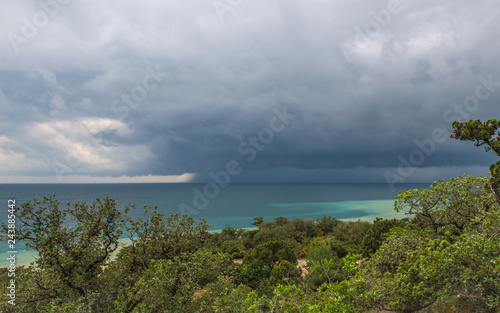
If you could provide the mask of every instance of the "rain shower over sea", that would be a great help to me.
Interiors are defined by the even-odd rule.
[[[399,190],[429,187],[430,183],[420,184],[401,184],[396,187],[396,191],[391,191],[387,184],[378,184],[364,183],[362,184],[230,184],[207,202],[202,209],[191,215],[194,219],[203,218],[212,226],[210,230],[219,230],[228,225],[237,228],[251,228],[252,218],[263,215],[265,221],[271,221],[275,217],[283,216],[289,219],[300,218],[310,218],[315,220],[326,215],[345,220],[373,220],[377,217],[387,218],[404,217],[404,213],[397,213],[394,209],[394,200]],[[122,207],[130,203],[136,205],[136,209],[129,213],[134,219],[142,215],[144,206],[158,207],[158,211],[166,215],[171,212],[180,213],[182,207],[194,207],[193,200],[198,193],[203,191],[204,184],[175,184],[171,183],[143,184],[0,184],[0,198],[5,205],[5,214],[0,215],[2,223],[7,221],[7,199],[15,199],[18,205],[33,199],[41,199],[45,196],[54,196],[63,207],[69,202],[89,202],[93,199],[109,196],[116,199]],[[21,264],[33,260],[33,251],[19,250],[17,259]],[[0,266],[6,266],[7,243],[0,243]]]

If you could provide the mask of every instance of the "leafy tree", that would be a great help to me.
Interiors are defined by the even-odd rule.
[[[393,228],[380,248],[364,266],[364,274],[372,291],[381,296],[379,300],[379,307],[403,312],[414,312],[431,306],[439,311],[445,311],[452,307],[473,311],[481,310],[491,312],[498,310],[498,288],[500,244],[498,237],[500,230],[498,226],[499,206],[495,196],[489,188],[484,188],[488,182],[487,178],[477,178],[464,175],[446,182],[436,182],[429,189],[411,190],[399,193],[395,206],[396,210],[404,210],[410,215],[412,223],[406,228]]]
[[[244,308],[244,312],[271,312],[271,303],[267,296],[265,295],[264,295],[259,298],[259,294],[255,290],[247,294],[247,298],[245,299]]]
[[[424,239],[420,246],[416,250],[411,250],[406,253],[405,258],[399,265],[397,269],[397,273],[394,277],[394,281],[395,285],[392,291],[394,298],[389,302],[389,306],[398,312],[409,313],[419,311],[434,304],[438,298],[439,292],[448,278],[441,275],[436,275],[435,270],[439,266],[441,251],[450,244],[448,241],[439,238],[434,240]]]
[[[416,250],[421,246],[427,235],[421,231],[412,229],[393,228],[390,232],[387,238],[382,244],[380,248],[372,255],[371,259],[363,263],[362,271],[361,271],[363,279],[366,281],[371,291],[379,296],[377,306],[381,309],[394,309],[389,306],[394,301],[400,297],[395,294],[397,288],[398,268],[409,258],[408,254]]]
[[[250,252],[245,255],[243,264],[237,274],[237,282],[245,284],[254,288],[260,288],[264,293],[268,290],[265,284],[268,284],[268,279],[270,278],[273,268],[277,266],[280,262],[286,260],[291,264],[296,265],[297,261],[294,244],[291,241],[278,240],[274,241],[269,241],[259,245]]]
[[[373,301],[376,297],[367,290],[365,281],[358,276],[358,266],[355,262],[359,259],[360,255],[348,255],[342,261],[343,270],[348,273],[348,279],[344,280],[340,282],[323,284],[315,293],[307,293],[302,287],[295,284],[280,284],[274,290],[274,295],[271,301],[267,302],[268,306],[263,308],[257,305],[266,301],[266,298],[259,299],[256,293],[250,293],[246,301],[247,311],[254,312],[266,312],[266,308],[272,312],[295,312],[314,313],[318,312],[327,313],[333,312],[344,313],[355,313],[365,311],[372,306]]]
[[[299,232],[303,238],[312,238],[318,235],[318,229],[314,220],[306,218],[297,218],[288,222],[293,227],[294,231]]]
[[[430,227],[436,235],[442,234],[448,231],[455,235],[459,235],[468,227],[475,225],[477,226],[479,222],[491,208],[495,206],[496,200],[492,193],[485,189],[484,186],[489,180],[485,178],[475,177],[465,174],[457,178],[453,178],[446,182],[441,181],[433,183],[428,189],[401,191],[396,198],[395,206],[395,210],[405,212],[415,224],[422,228]]]
[[[238,229],[234,228],[229,225],[225,225],[225,227],[221,230],[216,232],[212,232],[207,235],[209,235],[204,244],[205,247],[211,250],[226,253],[232,255],[233,258],[243,258],[245,251],[245,229]]]
[[[284,217],[280,217],[282,216],[278,217],[277,217],[273,219],[275,224],[278,226],[282,226],[288,223],[288,219]]]
[[[279,240],[286,241],[295,241],[299,240],[302,236],[296,232],[293,226],[289,224],[279,227],[275,224],[269,221],[269,226],[265,226],[260,229],[251,239],[247,241],[247,247],[252,248],[270,241],[275,241]]]
[[[363,312],[372,307],[378,298],[378,296],[368,289],[367,281],[361,276],[360,268],[358,262],[360,261],[361,255],[357,254],[349,254],[342,259],[342,269],[347,275],[345,280],[331,284],[325,284],[318,289],[318,303],[326,303],[320,312],[329,312],[348,313]]]
[[[144,304],[148,290],[140,283],[145,273],[149,273],[151,267],[157,268],[161,263],[176,260],[183,255],[195,256],[201,258],[195,266],[203,271],[190,282],[192,286],[206,284],[214,280],[217,275],[231,276],[233,272],[223,271],[203,262],[211,259],[207,254],[197,255],[208,235],[206,230],[209,226],[203,220],[198,224],[191,218],[177,214],[171,214],[165,218],[154,209],[145,208],[145,217],[133,222],[127,215],[129,206],[121,210],[113,199],[107,198],[93,200],[90,204],[78,202],[63,208],[51,197],[44,197],[43,201],[34,200],[22,205],[16,214],[19,220],[17,238],[25,241],[27,248],[39,252],[35,263],[27,269],[20,268],[16,271],[18,303],[15,311],[30,312],[64,312],[68,311],[85,312],[130,312],[139,310]],[[119,252],[116,260],[112,260],[113,253],[117,251],[122,236],[126,230],[131,237],[131,244]],[[0,311],[9,312],[10,308],[0,306]],[[185,266],[178,270],[186,272],[191,266]],[[217,259],[217,264],[226,264]],[[182,264],[183,259],[174,265]]]
[[[348,221],[347,222],[341,221],[333,231],[331,235],[335,236],[349,252],[357,254],[361,252],[361,244],[366,234],[371,227],[371,223],[366,221]]]
[[[259,266],[268,268],[272,270],[279,262],[285,260],[289,262],[294,265],[298,264],[294,249],[294,245],[288,241],[280,240],[278,241],[270,241],[265,243],[258,246],[254,249],[245,257],[244,262],[251,262]]]
[[[229,254],[233,259],[239,259],[244,257],[244,248],[241,243],[240,240],[228,240],[221,243],[219,251]]]
[[[274,286],[281,284],[285,281],[288,284],[298,284],[302,281],[301,277],[302,273],[301,270],[287,260],[282,260],[277,266],[272,269],[270,280],[270,284]]]
[[[452,123],[453,131],[451,138],[463,141],[473,141],[476,146],[484,146],[486,151],[494,151],[500,158],[500,121],[494,118],[493,118],[483,122],[479,120],[471,120],[464,122],[458,122],[456,121]],[[492,176],[490,183],[491,191],[496,195],[497,199],[500,199],[500,161],[490,165],[490,172]]]
[[[118,300],[114,301],[119,305],[121,312],[133,312],[138,307],[143,307],[143,303],[147,300],[142,290],[144,286],[138,283],[146,281],[143,277],[145,273],[149,273],[151,266],[156,266],[157,271],[164,266],[175,266],[179,264],[165,265],[183,255],[190,255],[198,252],[203,246],[209,235],[207,231],[209,226],[202,218],[198,224],[192,217],[171,213],[167,217],[157,212],[157,208],[151,211],[149,207],[145,207],[144,217],[132,222],[129,228],[130,245],[120,251],[116,261],[111,264],[102,277],[104,289],[108,290]],[[186,271],[190,268],[185,266]],[[169,298],[172,302],[174,298]]]
[[[219,277],[216,281],[207,285],[199,296],[195,296],[194,300],[195,306],[199,310],[196,312],[213,312],[236,313],[244,312],[245,301],[247,300],[247,295],[252,292],[251,288],[243,284],[235,285],[231,278],[224,277]]]
[[[157,212],[157,208],[145,207],[144,217],[132,222],[129,228],[130,244],[120,251],[116,261],[106,270],[102,280],[106,290],[110,290],[114,297],[120,299],[121,312],[133,312],[135,308],[143,302],[145,298],[141,293],[138,283],[151,266],[152,262],[160,260],[171,260],[184,253],[193,253],[201,248],[208,237],[208,226],[203,219],[197,224],[192,217],[171,213],[166,217]]]
[[[448,306],[455,306],[470,311],[498,312],[500,308],[500,213],[498,209],[489,212],[483,221],[480,228],[474,229],[463,234],[453,244],[445,245],[443,249],[435,249],[432,253],[437,254],[434,258],[433,266],[426,265],[427,276],[435,277],[444,283],[440,291],[440,302]]]
[[[256,221],[249,224],[256,226],[260,228],[260,225],[264,222],[263,217],[264,216],[258,216],[260,217],[256,217],[252,219]]]
[[[102,272],[102,267],[106,265],[110,260],[112,253],[117,250],[120,237],[126,225],[130,220],[127,215],[129,208],[120,210],[115,200],[108,198],[94,200],[89,204],[77,202],[72,206],[69,202],[66,208],[60,210],[58,201],[51,197],[44,197],[42,201],[35,200],[24,203],[17,213],[19,221],[17,232],[17,239],[25,241],[28,250],[35,250],[38,254],[36,265],[29,268],[31,275],[25,275],[23,279],[26,284],[26,297],[20,296],[20,308],[26,308],[26,312],[33,310],[38,306],[49,303],[53,305],[59,305],[67,301],[79,302],[78,298],[92,298],[99,286],[99,276]],[[3,229],[7,229],[6,225],[2,224]]]
[[[347,273],[342,270],[343,264],[342,260],[348,253],[343,244],[334,237],[328,237],[326,238],[317,238],[311,243],[305,252],[307,261],[307,268],[309,273],[306,278],[307,286],[313,290],[315,290],[324,283],[332,283],[341,281],[347,278]]]
[[[364,256],[369,257],[378,250],[387,236],[390,230],[395,227],[402,227],[406,224],[406,220],[390,219],[383,219],[377,217],[373,223],[372,227],[368,231],[362,241],[361,246],[362,252]]]
[[[488,213],[482,228],[468,230],[455,239],[450,235],[434,239],[426,238],[418,248],[408,252],[404,261],[399,264],[396,275],[394,276],[395,284],[393,291],[394,297],[389,306],[401,312],[414,312],[431,305],[438,311],[444,311],[448,308],[455,307],[465,311],[497,312],[500,307],[500,279],[500,258],[500,238],[495,234],[498,227],[498,211]],[[490,229],[493,223],[497,225]]]
[[[342,222],[338,220],[333,217],[329,216],[322,216],[324,217],[318,219],[317,222],[317,226],[322,233],[322,235],[326,235],[334,231],[334,230],[338,225],[338,224]]]
[[[140,296],[141,300],[135,308],[133,312],[197,312],[201,303],[195,300],[195,292],[200,291],[209,284],[216,282],[219,277],[225,276],[230,277],[233,272],[232,268],[233,264],[228,256],[220,253],[214,254],[208,251],[199,250],[194,253],[184,253],[175,257],[171,260],[160,259],[152,261],[149,268],[140,276],[139,280],[135,286],[135,294]],[[125,303],[128,301],[119,301],[119,303]],[[130,295],[122,295],[129,297]]]
[[[137,257],[134,261],[136,265],[147,268],[150,261],[154,259],[170,259],[177,255],[187,252],[192,253],[201,248],[209,236],[207,230],[210,226],[202,218],[198,224],[193,218],[186,215],[181,216],[179,213],[171,213],[166,217],[162,214],[157,212],[157,206],[151,211],[151,207],[145,207],[144,217],[132,222],[129,229],[131,244],[130,249],[130,253]]]

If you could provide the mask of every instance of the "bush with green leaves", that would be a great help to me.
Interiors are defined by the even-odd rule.
[[[280,284],[275,288],[271,300],[266,297],[259,298],[255,292],[249,294],[245,304],[247,312],[296,312],[311,313],[322,312],[355,313],[365,311],[372,306],[373,302],[377,297],[367,289],[366,282],[359,275],[357,262],[361,256],[348,254],[342,261],[342,268],[348,275],[347,279],[333,283],[326,283],[322,285],[314,292],[309,292],[300,285],[289,283]]]
[[[393,228],[381,246],[363,266],[363,276],[369,284],[372,291],[381,296],[378,302],[379,308],[395,310],[399,312],[414,312],[422,309],[444,311],[452,307],[467,311],[476,311],[495,312],[500,308],[498,301],[499,295],[500,229],[498,225],[499,205],[495,196],[488,187],[488,178],[474,177],[464,175],[446,182],[439,181],[426,189],[405,191],[400,193],[395,204],[396,210],[405,210],[410,217],[411,223],[404,228]]]
[[[442,181],[435,182],[428,188],[410,190],[399,193],[396,199],[395,206],[395,210],[405,212],[412,222],[421,228],[430,228],[436,236],[443,234],[447,231],[454,235],[459,235],[464,232],[467,228],[473,227],[477,227],[488,211],[497,207],[498,201],[493,193],[487,187],[490,178],[476,177],[465,174],[457,178],[453,178],[446,182]]]
[[[328,238],[319,237],[314,240],[307,248],[305,252],[307,263],[308,274],[306,278],[306,283],[309,289],[315,290],[324,283],[330,283],[342,281],[347,277],[347,274],[342,270],[343,264],[341,259],[345,257],[349,253],[340,241],[334,237],[326,237]]]
[[[283,283],[290,284],[300,284],[302,281],[302,271],[295,265],[286,260],[282,260],[279,264],[272,269],[271,274],[270,281],[269,281],[272,286],[276,286]]]
[[[378,250],[387,237],[391,229],[397,227],[405,227],[407,220],[405,219],[402,220],[398,219],[383,219],[377,217],[370,228],[367,232],[361,244],[361,251],[364,257],[369,257]]]
[[[262,244],[256,247],[249,253],[245,256],[244,263],[251,263],[259,267],[267,268],[271,270],[281,261],[285,260],[289,262],[294,265],[298,264],[297,263],[297,259],[295,253],[296,244],[290,241],[280,240],[273,240]]]

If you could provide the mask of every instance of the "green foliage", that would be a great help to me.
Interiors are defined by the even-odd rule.
[[[319,231],[318,230],[315,222],[311,219],[302,218],[299,218],[289,221],[289,225],[291,225],[295,231],[301,234],[301,238],[299,239],[312,238],[317,236]]]
[[[500,306],[500,212],[496,210],[488,213],[481,227],[464,234],[455,242],[445,247],[435,258],[438,265],[429,275],[440,277],[446,282],[441,291],[441,295],[444,303],[463,308],[467,308],[471,311],[481,309],[488,312],[498,312]]]
[[[452,123],[453,131],[451,138],[463,141],[473,141],[476,146],[484,146],[486,151],[492,150],[500,157],[500,121],[494,118],[493,118],[483,122],[479,120],[471,120],[464,122],[458,122],[456,121]],[[490,165],[491,182],[489,182],[491,190],[496,196],[499,201],[500,199],[500,161]]]
[[[264,216],[260,216],[258,217],[253,218],[253,220],[256,221],[249,224],[256,226],[260,228],[260,225],[264,222],[263,217]]]
[[[285,229],[285,227],[277,227],[275,223],[269,223],[267,226],[263,226],[252,238],[250,241],[247,241],[247,248],[254,248],[262,244],[272,241],[280,240],[284,241],[289,240],[287,241],[293,240],[295,234],[293,231]]]
[[[155,209],[151,212],[149,208],[145,208],[144,217],[132,222],[129,231],[131,239],[131,244],[122,250],[116,261],[104,272],[103,281],[109,290],[119,290],[113,295],[117,299],[114,305],[120,307],[119,311],[130,312],[141,309],[146,312],[145,305],[156,305],[152,303],[144,304],[147,299],[158,292],[157,285],[153,284],[147,288],[148,281],[145,277],[149,272],[154,277],[155,270],[160,271],[166,268],[172,269],[178,273],[183,272],[193,273],[192,268],[198,266],[208,266],[200,263],[203,258],[211,260],[205,252],[199,256],[200,260],[195,266],[189,257],[200,253],[209,235],[207,230],[209,226],[203,219],[197,224],[193,218],[187,216],[171,213],[166,218]],[[196,280],[191,283],[179,288],[176,284],[171,291],[175,291],[171,298],[168,298],[170,302],[183,301],[190,301],[194,288],[205,281],[199,275],[188,277]],[[216,270],[206,274],[217,275]],[[178,279],[186,279],[180,273]],[[127,288],[120,287],[124,284]]]
[[[274,286],[283,283],[284,280],[287,284],[298,284],[302,281],[301,276],[302,274],[300,269],[299,269],[293,264],[286,260],[282,260],[278,265],[273,268],[271,272],[270,284]]]
[[[62,208],[56,200],[50,197],[44,197],[43,201],[36,200],[23,204],[16,214],[21,222],[18,227],[18,239],[23,239],[28,249],[33,249],[39,253],[35,264],[26,269],[19,268],[16,272],[17,292],[19,301],[17,309],[23,312],[61,312],[69,310],[80,312],[130,312],[141,306],[149,289],[144,289],[140,282],[144,274],[149,272],[152,264],[169,259],[177,260],[180,256],[193,255],[201,259],[196,266],[210,270],[196,276],[193,285],[205,284],[214,280],[216,275],[231,275],[233,271],[222,270],[221,266],[227,269],[234,265],[217,259],[218,267],[214,268],[202,261],[211,259],[205,255],[197,255],[206,237],[208,225],[203,221],[197,225],[192,218],[171,214],[166,219],[156,211],[145,210],[145,217],[133,222],[127,215],[129,208],[121,210],[112,198],[96,199],[89,204],[79,203]],[[119,238],[123,235],[126,230],[132,238],[131,245],[121,250],[116,260],[112,260],[112,253],[116,252],[119,246]]]
[[[361,249],[364,256],[369,257],[378,250],[384,241],[388,234],[391,229],[395,227],[404,227],[407,221],[405,220],[376,218],[371,227],[367,232],[361,244]]]
[[[198,312],[214,312],[235,313],[244,311],[245,302],[247,299],[247,295],[252,292],[251,288],[245,285],[235,285],[229,278],[219,277],[216,281],[207,285],[203,290],[199,296],[195,296],[193,300]],[[184,309],[183,312],[187,312]]]
[[[283,218],[277,218],[275,222],[263,222],[259,227],[259,231],[249,231],[242,235],[242,239],[244,239],[246,249],[252,249],[261,244],[271,241],[280,240],[291,241],[300,244],[305,244],[308,239],[312,238],[318,234],[318,229],[316,224],[313,220],[300,218],[289,221]]]
[[[233,259],[239,259],[244,257],[244,248],[240,240],[227,240],[229,241],[224,241],[220,246],[220,250],[221,252],[229,254]]]
[[[352,313],[362,312],[371,307],[373,302],[376,297],[373,293],[367,292],[366,283],[362,278],[357,280],[345,280],[329,286],[323,292],[328,300],[321,312]]]
[[[349,278],[340,282],[334,283],[326,283],[319,287],[317,291],[313,293],[307,293],[302,286],[294,284],[280,284],[274,290],[274,297],[269,301],[265,298],[258,299],[257,294],[253,293],[249,294],[246,305],[248,312],[267,312],[268,307],[259,307],[258,304],[264,302],[271,305],[270,312],[305,312],[309,313],[318,312],[362,312],[371,306],[373,301],[376,297],[371,293],[367,291],[365,281],[357,276],[358,266],[356,263],[360,256],[351,254],[342,259],[342,264],[343,270],[349,273]]]
[[[500,243],[497,236],[500,232],[498,202],[487,185],[489,179],[464,175],[446,182],[434,183],[429,189],[413,190],[399,193],[395,207],[399,210],[406,210],[412,217],[413,227],[393,228],[380,248],[364,266],[363,275],[370,285],[370,289],[380,296],[378,307],[404,312],[414,312],[426,308],[430,310],[445,311],[453,307],[466,311],[479,311],[496,312],[499,308],[498,298],[499,294],[499,267]]]
[[[322,233],[322,235],[326,235],[332,232],[337,226],[341,221],[329,216],[323,216],[323,217],[317,220],[317,226]]]
[[[251,291],[247,296],[247,300],[246,298],[244,305],[245,308],[243,312],[270,312],[271,308],[271,304],[269,299],[268,299],[266,295],[263,296],[259,298],[259,294],[255,291]]]
[[[446,182],[441,181],[433,183],[428,189],[401,191],[397,197],[395,204],[395,211],[404,211],[419,228],[431,228],[437,236],[448,231],[455,235],[459,235],[468,227],[476,225],[494,205],[495,207],[497,201],[492,193],[484,187],[488,182],[488,178],[476,177],[465,174],[457,178],[453,178]]]
[[[346,249],[349,252],[359,254],[357,253],[361,253],[361,245],[366,234],[371,227],[371,223],[366,221],[348,221],[346,222],[342,221],[335,227],[331,233],[331,235],[338,239]]]
[[[295,253],[295,245],[292,241],[276,240],[272,240],[262,244],[260,244],[245,255],[242,266],[237,269],[236,278],[236,283],[245,284],[255,289],[259,289],[261,294],[266,294],[270,291],[271,286],[269,280],[274,269],[280,262],[285,261],[295,266],[297,263],[297,259]],[[275,271],[276,275],[279,273]]]
[[[172,260],[153,260],[150,266],[141,276],[138,282],[135,286],[134,294],[139,294],[141,298],[140,303],[135,307],[135,312],[177,312],[184,311],[195,312],[200,303],[195,300],[195,291],[199,290],[211,283],[215,282],[219,276],[231,275],[230,269],[232,264],[227,255],[220,254],[213,254],[210,252],[200,250],[193,254],[189,253],[184,253]]]
[[[285,260],[289,262],[294,265],[298,264],[297,263],[297,259],[295,253],[294,244],[289,241],[279,240],[275,241],[269,241],[265,243],[258,246],[245,256],[244,262],[252,263],[256,266],[270,269],[271,270],[281,261]]]
[[[209,233],[209,236],[205,242],[204,246],[211,250],[226,253],[230,255],[233,259],[238,258],[236,259],[243,258],[246,250],[245,247],[245,230],[241,229],[237,229],[230,226],[226,224],[225,228],[220,231]]]
[[[342,270],[343,264],[341,258],[345,257],[348,253],[342,242],[334,237],[328,237],[326,238],[318,238],[311,243],[306,251],[307,267],[309,274],[306,280],[307,286],[313,290],[325,283],[330,283],[342,281],[347,277],[347,273]]]
[[[341,260],[336,257],[329,259],[324,259],[317,261],[307,261],[307,268],[309,273],[306,279],[306,285],[309,289],[314,290],[320,286],[326,283],[333,283],[343,281],[346,277],[346,273],[342,269],[342,265]]]
[[[20,307],[31,311],[41,303],[47,303],[60,304],[66,301],[76,301],[81,297],[90,297],[99,287],[98,275],[102,272],[102,267],[110,261],[111,254],[118,248],[118,242],[129,219],[127,215],[128,209],[120,210],[114,200],[109,198],[95,200],[89,205],[79,202],[73,205],[69,204],[63,209],[59,209],[59,202],[51,197],[44,197],[42,201],[35,200],[22,204],[22,208],[18,210],[17,215],[20,222],[17,231],[17,240],[25,240],[27,249],[35,250],[39,254],[36,267],[31,266],[20,279],[20,283],[30,296],[25,298],[19,297]],[[2,228],[6,229],[6,225],[2,224]]]
[[[404,261],[399,264],[395,278],[395,286],[393,290],[394,299],[388,305],[400,312],[413,312],[418,311],[434,303],[437,298],[437,291],[441,288],[444,281],[443,279],[437,279],[437,276],[428,274],[434,270],[430,269],[437,264],[433,253],[446,246],[447,242],[436,238],[436,240],[424,243],[417,249],[406,253]]]
[[[171,259],[175,256],[188,252],[192,253],[201,248],[209,236],[207,230],[210,226],[202,218],[198,224],[193,218],[186,215],[181,216],[177,213],[171,213],[165,218],[162,214],[158,213],[156,207],[150,212],[151,208],[146,207],[144,217],[132,222],[129,231],[132,244],[129,251],[129,255],[134,257],[133,264],[142,268],[148,267],[149,262],[154,259]]]
[[[439,310],[443,310],[448,307],[456,307],[466,311],[480,311],[495,312],[499,308],[500,286],[500,239],[496,236],[491,236],[491,231],[481,230],[470,230],[451,240],[445,236],[441,238],[431,239],[427,238],[423,240],[420,246],[407,252],[404,261],[398,265],[397,272],[393,277],[395,284],[392,292],[393,298],[388,305],[400,312],[414,312],[432,304]],[[489,213],[486,219],[491,218]]]
[[[278,226],[282,226],[287,224],[288,223],[288,219],[284,217],[277,217],[273,219],[275,224]]]
[[[321,312],[353,312],[363,312],[372,307],[378,297],[374,292],[368,289],[368,285],[364,278],[361,277],[358,263],[362,255],[353,254],[349,254],[342,259],[342,270],[347,273],[346,279],[333,284],[324,285],[318,289],[320,303],[326,299],[327,301]]]
[[[463,141],[474,141],[476,146],[481,146],[486,145],[485,147],[486,151],[493,150],[500,157],[500,139],[499,137],[500,121],[494,118],[485,121],[484,123],[479,120],[471,120],[464,122],[458,122],[456,121],[452,123],[453,131],[451,138],[457,139]]]

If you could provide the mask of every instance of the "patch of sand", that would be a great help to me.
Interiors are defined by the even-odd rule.
[[[299,268],[301,270],[302,274],[302,278],[305,279],[305,278],[309,273],[307,269],[306,270],[307,262],[305,259],[299,259],[298,261],[297,268]]]

